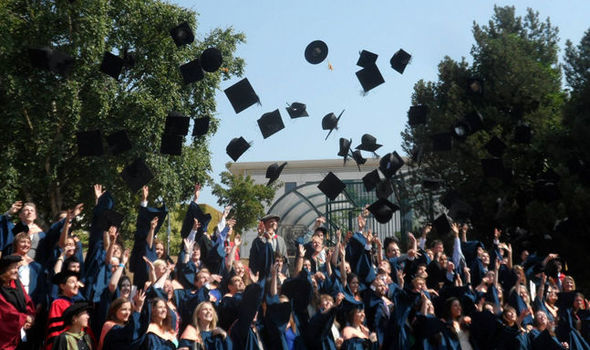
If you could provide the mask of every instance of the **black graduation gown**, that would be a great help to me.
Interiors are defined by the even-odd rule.
[[[255,332],[251,328],[253,320],[261,304],[264,288],[257,283],[248,286],[244,292],[241,305],[239,311],[238,318],[230,328],[229,332],[233,345],[235,349],[252,350],[262,350],[258,344],[258,339]]]

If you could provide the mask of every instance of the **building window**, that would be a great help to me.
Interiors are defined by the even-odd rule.
[[[285,193],[288,193],[292,191],[297,187],[297,183],[295,182],[285,182],[285,187],[284,185],[285,190]]]

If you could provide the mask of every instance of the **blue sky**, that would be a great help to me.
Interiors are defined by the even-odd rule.
[[[381,155],[396,150],[401,154],[401,132],[405,127],[414,84],[420,79],[437,81],[437,64],[446,56],[459,60],[464,57],[471,62],[470,51],[474,41],[471,30],[473,23],[485,24],[491,18],[494,6],[514,5],[518,15],[524,15],[528,6],[539,12],[542,19],[549,17],[553,25],[559,28],[560,46],[563,50],[567,38],[577,44],[589,26],[590,0],[492,2],[480,0],[380,1],[318,1],[244,0],[194,1],[171,1],[198,12],[196,38],[202,38],[214,27],[231,27],[246,34],[247,42],[238,48],[237,55],[246,60],[245,74],[261,100],[261,106],[255,105],[236,115],[222,90],[242,79],[223,81],[217,95],[217,116],[220,120],[219,130],[210,140],[214,180],[219,180],[219,174],[231,160],[225,153],[226,144],[234,137],[242,136],[253,145],[238,161],[269,161],[336,158],[339,137],[353,138],[353,146],[358,145],[364,132],[373,135],[383,147],[377,152]],[[354,73],[362,68],[356,66],[358,53],[364,49],[378,54],[377,64],[386,82],[365,95]],[[261,114],[280,108],[285,128],[267,139],[263,139],[256,122]],[[328,59],[320,65],[311,65],[304,60],[303,52],[309,42],[321,39],[329,46]],[[412,54],[412,61],[402,76],[390,68],[389,61],[392,55],[401,48]],[[321,118],[329,112],[339,113],[345,109],[339,128],[325,141],[326,132],[321,129]],[[306,103],[310,118],[290,119],[284,108],[293,101]],[[205,188],[200,201],[216,206],[216,198]],[[329,71],[327,60],[335,68]]]

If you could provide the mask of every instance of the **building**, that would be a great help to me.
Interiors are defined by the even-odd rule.
[[[349,230],[356,230],[356,218],[363,208],[377,200],[375,191],[367,192],[361,178],[379,166],[379,159],[367,159],[365,164],[358,166],[353,160],[349,160],[343,166],[343,159],[324,159],[322,160],[301,160],[289,161],[283,170],[279,179],[281,186],[277,191],[271,205],[266,208],[266,212],[279,215],[281,219],[278,234],[284,236],[290,255],[296,250],[294,240],[311,229],[317,217],[322,216],[326,217],[330,232],[334,234],[338,228],[344,233]],[[397,211],[389,222],[385,224],[380,224],[370,215],[367,221],[367,228],[378,234],[382,239],[399,233],[411,215],[409,211]],[[267,162],[240,162],[231,164],[229,169],[233,174],[248,175],[258,184],[264,184],[268,182],[266,178],[266,168],[275,161]],[[333,173],[346,184],[346,189],[332,202],[316,187],[329,172]],[[256,231],[244,233],[243,241],[242,256],[247,259],[249,252],[249,245],[256,236]],[[401,205],[394,192],[388,199],[393,203],[401,207],[408,207]],[[402,174],[408,172],[405,165],[398,173]],[[328,244],[335,241],[335,237],[328,237]]]

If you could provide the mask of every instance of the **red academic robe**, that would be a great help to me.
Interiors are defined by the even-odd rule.
[[[33,303],[29,296],[21,285],[22,291],[24,295],[26,303],[26,313],[22,313],[17,310],[15,306],[10,303],[0,294],[0,349],[4,349],[11,350],[16,349],[20,339],[20,331],[26,322],[27,315],[33,316],[35,313],[35,308]],[[16,283],[12,280],[11,286],[16,289]]]
[[[55,338],[59,335],[66,330],[62,317],[63,313],[68,307],[72,305],[72,300],[65,297],[61,297],[53,301],[49,311],[47,333],[46,343],[45,350],[51,350]]]

